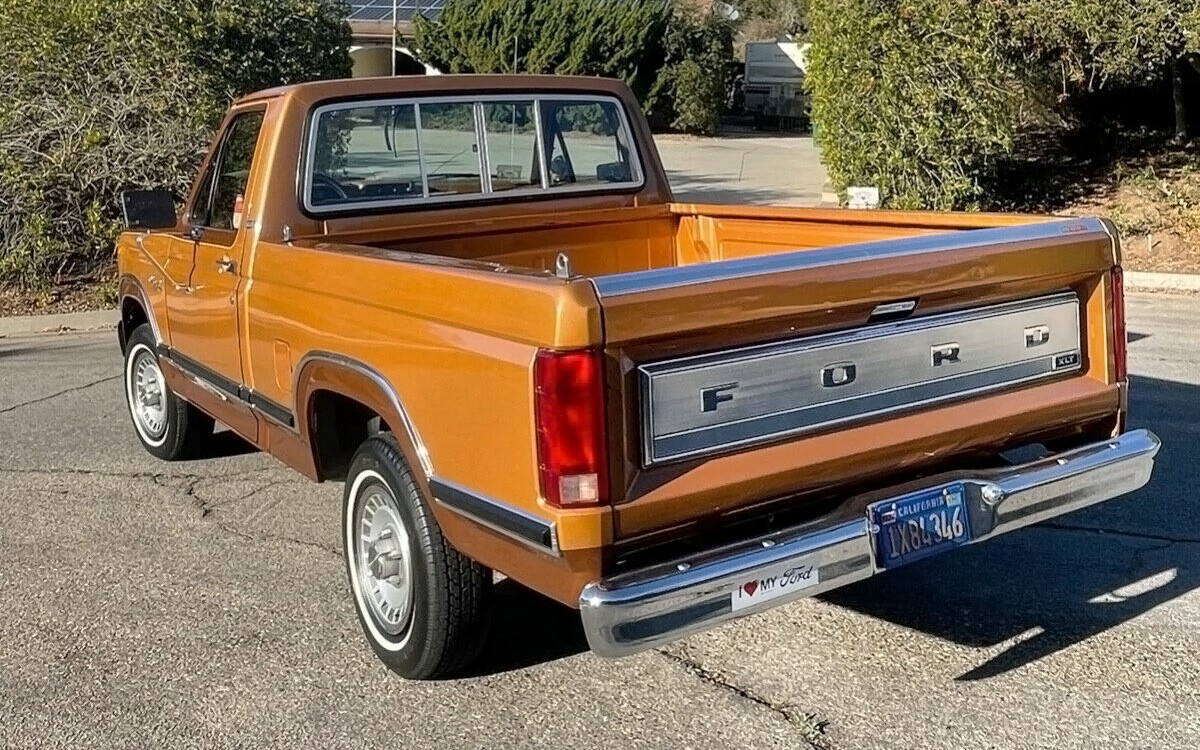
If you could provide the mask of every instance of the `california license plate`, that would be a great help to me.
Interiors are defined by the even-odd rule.
[[[872,504],[868,511],[875,542],[875,549],[879,566],[886,569],[894,568],[947,550],[971,541],[971,534],[964,487],[960,484],[943,488],[915,494],[896,501],[888,501]]]

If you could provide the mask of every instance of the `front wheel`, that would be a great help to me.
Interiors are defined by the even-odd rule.
[[[348,577],[360,624],[376,655],[392,670],[408,679],[432,679],[447,676],[466,667],[481,653],[486,637],[486,613],[491,584],[491,571],[457,552],[443,536],[393,436],[385,433],[367,439],[354,455],[345,487],[343,511],[343,534]]]
[[[163,460],[177,460],[194,454],[213,434],[214,420],[172,392],[166,382],[159,363],[153,334],[146,323],[133,330],[128,340],[125,354],[124,381],[127,404],[137,436],[147,451]]]

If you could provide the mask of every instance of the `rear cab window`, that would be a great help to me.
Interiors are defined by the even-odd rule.
[[[472,201],[501,195],[550,196],[577,191],[627,191],[643,185],[643,174],[624,109],[613,96],[514,95],[443,97],[432,99],[393,99],[323,105],[313,111],[302,186],[304,208],[311,213],[341,212],[445,201]]]

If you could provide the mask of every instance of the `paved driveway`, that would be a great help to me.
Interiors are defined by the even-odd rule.
[[[1194,298],[1132,296],[1134,423],[1155,428],[1166,442],[1153,485],[1131,497],[897,572],[824,598],[800,602],[642,656],[607,662],[586,654],[575,614],[514,586],[501,586],[497,634],[490,659],[474,677],[437,683],[406,683],[382,669],[363,643],[348,600],[337,539],[339,486],[311,484],[233,439],[219,441],[212,458],[184,464],[160,464],[140,450],[124,413],[113,334],[0,339],[0,748],[142,747],[651,748],[956,748],[1194,748],[1200,746],[1200,535],[1197,529],[1197,417],[1200,413],[1200,304]]]
[[[825,175],[819,152],[811,137],[782,134],[777,135],[748,134],[711,138],[659,134],[655,141],[673,189],[676,200],[703,203],[729,203],[815,205],[821,201]]]

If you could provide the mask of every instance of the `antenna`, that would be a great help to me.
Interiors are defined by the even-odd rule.
[[[396,74],[396,57],[398,24],[398,0],[392,0],[391,48],[390,52],[391,64],[391,74],[394,78]]]

